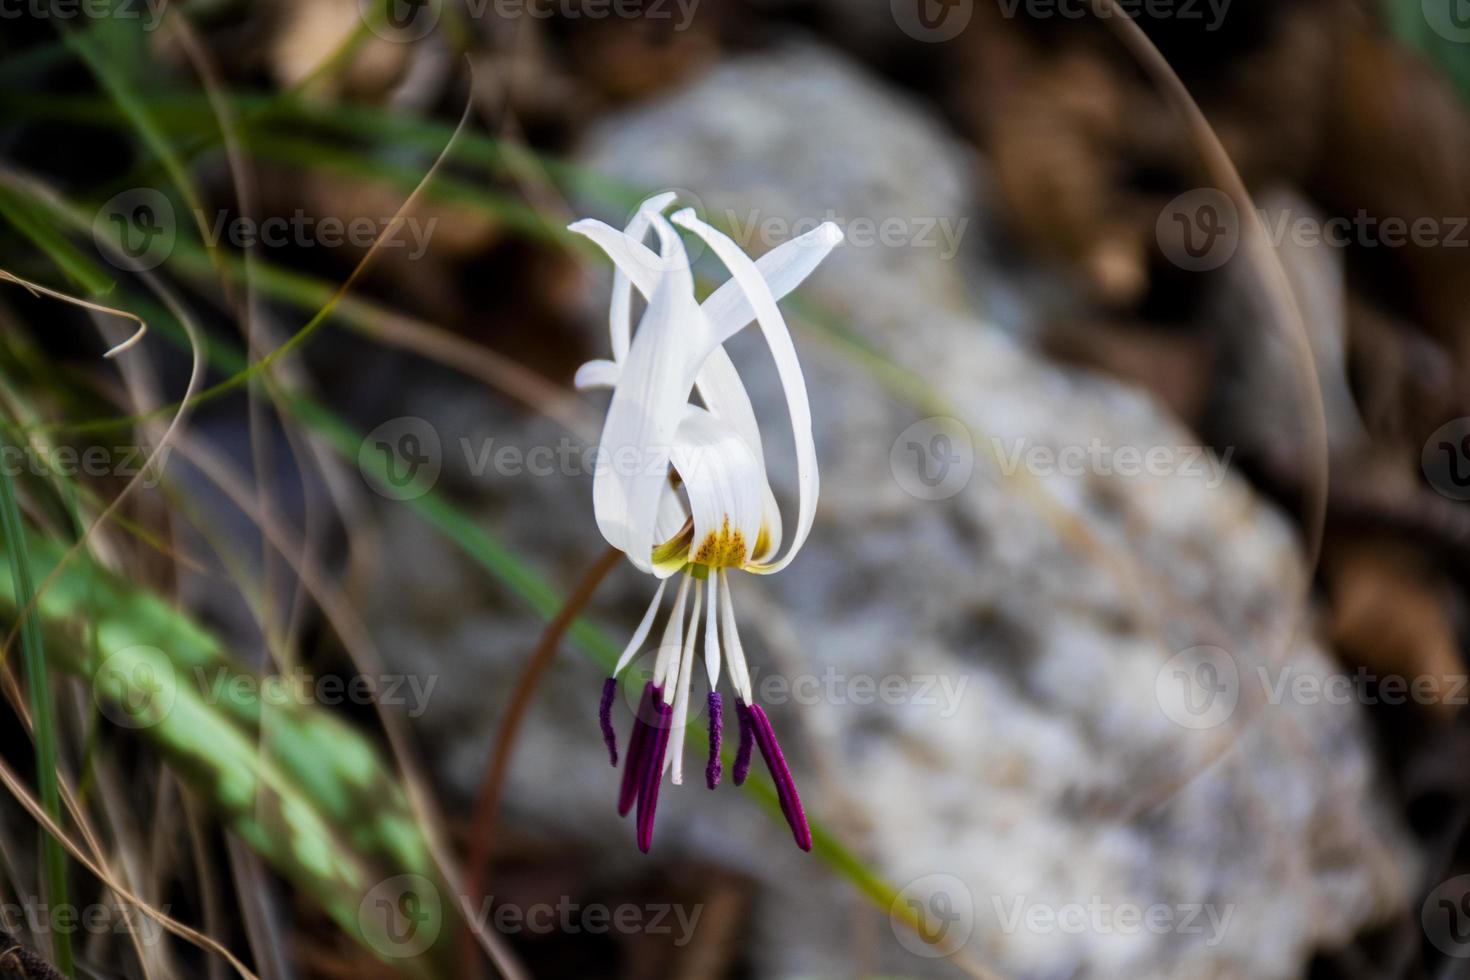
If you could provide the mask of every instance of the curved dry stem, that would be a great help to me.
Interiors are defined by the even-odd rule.
[[[536,647],[518,678],[498,727],[489,763],[484,776],[470,828],[470,850],[466,866],[465,897],[477,903],[485,893],[484,886],[490,846],[494,837],[501,796],[518,732],[540,679],[552,659],[563,637],[603,580],[622,557],[622,552],[610,546],[586,572],[544,630]],[[461,946],[461,974],[474,977],[476,971],[473,944],[466,943]]]
[[[0,780],[11,794],[49,834],[58,840],[75,859],[123,900],[137,908],[169,932],[195,945],[224,959],[234,968],[238,975],[246,980],[260,980],[244,964],[219,942],[168,915],[116,881],[102,866],[90,857],[45,813],[44,809],[5,762],[0,757]]]
[[[103,356],[110,359],[134,346],[146,335],[148,328],[146,322],[140,317],[128,311],[100,304],[53,289],[25,279],[0,268],[0,280],[7,281],[20,285],[34,295],[42,295],[92,311],[111,315],[131,320],[138,324],[137,330],[124,341],[113,346],[105,352]]]

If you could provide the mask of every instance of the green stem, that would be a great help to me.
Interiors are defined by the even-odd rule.
[[[22,640],[36,753],[36,776],[41,804],[51,819],[62,826],[62,815],[58,776],[58,742],[40,620],[33,607],[34,591],[29,554],[13,479],[8,471],[0,470],[0,524],[9,543],[8,552],[15,585],[17,607],[21,612]],[[67,903],[67,868],[64,850],[59,840],[43,831],[41,841],[44,890],[44,900],[49,908],[59,908]],[[58,970],[66,976],[74,976],[75,969],[69,933],[63,929],[51,932],[52,952]],[[6,439],[0,433],[0,452],[6,448]]]

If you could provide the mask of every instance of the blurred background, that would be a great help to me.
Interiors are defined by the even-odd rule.
[[[1470,510],[1470,8],[1456,0],[177,0],[0,0],[0,622],[5,628],[0,756],[0,977],[584,977],[1447,978],[1470,975],[1470,729],[1466,725]],[[588,215],[622,227],[640,199],[668,188],[755,256],[830,220],[847,239],[783,306],[807,375],[823,490],[810,543],[781,576],[740,578],[738,601],[756,692],[781,735],[817,839],[810,855],[795,849],[764,774],[742,787],[665,786],[653,852],[639,854],[597,731],[597,693],[653,592],[647,577],[608,559],[590,504],[604,394],[573,391],[576,366],[606,356],[610,263],[564,227]],[[780,387],[758,335],[729,343],[760,417],[776,496],[794,513],[795,463]],[[613,717],[625,740],[648,658],[635,663]],[[701,293],[724,281],[720,263],[694,250]]]

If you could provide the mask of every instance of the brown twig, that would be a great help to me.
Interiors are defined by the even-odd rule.
[[[490,848],[495,832],[500,800],[519,728],[542,675],[552,659],[564,635],[606,576],[622,557],[622,551],[609,547],[587,571],[554,617],[547,625],[532,655],[518,678],[507,708],[501,718],[471,824],[469,854],[465,869],[465,899],[483,897]],[[460,976],[477,976],[477,947],[468,931],[462,933]]]

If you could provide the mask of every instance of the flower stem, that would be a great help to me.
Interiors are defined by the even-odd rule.
[[[466,901],[483,897],[490,848],[495,834],[500,799],[519,729],[542,674],[553,658],[561,640],[602,581],[622,557],[622,551],[609,547],[588,570],[545,629],[536,647],[518,679],[498,728],[491,757],[483,779],[470,830],[469,856],[464,877]],[[470,977],[477,974],[477,947],[472,936],[466,929],[461,946],[461,976]]]

